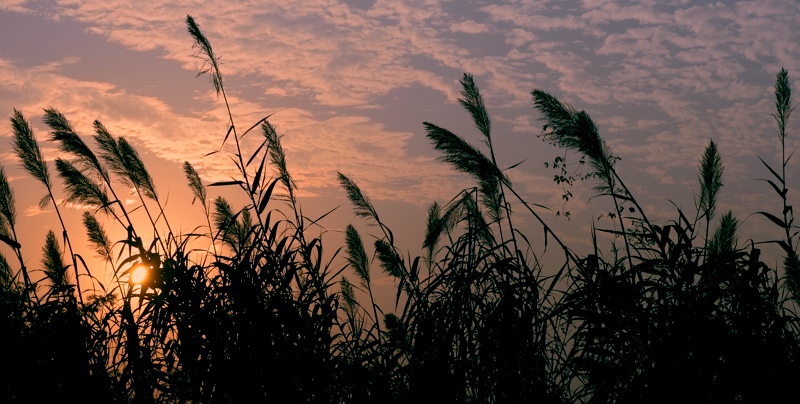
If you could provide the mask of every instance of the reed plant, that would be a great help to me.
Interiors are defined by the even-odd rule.
[[[780,197],[782,213],[756,212],[781,230],[777,240],[740,240],[738,218],[730,211],[717,214],[725,161],[713,139],[700,157],[695,210],[676,209],[674,221],[652,222],[616,167],[617,160],[590,116],[540,89],[532,91],[532,104],[543,123],[542,139],[565,150],[556,160],[557,182],[571,198],[567,186],[581,180],[594,181],[596,197],[610,199],[612,227],[592,227],[593,252],[585,255],[570,248],[548,222],[548,207],[525,200],[495,151],[496,134],[482,94],[473,75],[463,74],[459,101],[483,142],[477,145],[439,125],[424,121],[423,130],[442,161],[475,182],[444,203],[430,203],[419,254],[405,251],[364,190],[350,176],[339,172],[336,179],[351,203],[354,215],[377,231],[365,237],[352,225],[345,226],[343,246],[323,250],[323,232],[311,232],[327,217],[305,217],[279,134],[268,116],[242,127],[233,119],[216,53],[192,16],[185,24],[215,91],[225,105],[228,119],[220,148],[208,154],[228,153],[236,170],[232,179],[208,184],[188,161],[182,167],[200,219],[194,229],[177,231],[170,224],[154,180],[133,145],[95,120],[91,136],[81,135],[58,109],[46,108],[43,121],[62,156],[53,163],[63,186],[63,201],[87,207],[80,217],[94,261],[77,252],[76,231],[68,232],[62,215],[75,214],[57,203],[58,189],[32,128],[20,110],[12,114],[13,148],[24,169],[47,190],[39,205],[55,205],[61,232],[49,232],[41,249],[21,244],[13,190],[0,166],[0,241],[17,259],[10,262],[0,254],[0,337],[8,344],[0,393],[3,402],[41,402],[72,396],[113,403],[224,403],[285,400],[302,403],[433,402],[450,403],[740,401],[776,401],[791,394],[790,383],[800,375],[800,330],[794,303],[798,294],[797,233],[787,189],[787,123],[793,106],[787,73],[782,69],[775,80],[776,120],[782,153],[780,170],[762,160],[771,176],[764,180]],[[394,307],[377,305],[375,279],[387,275],[396,285]],[[786,255],[780,273],[763,262],[761,244],[778,244]],[[545,236],[542,246],[520,230],[520,219],[539,225]],[[574,175],[565,171],[573,157],[588,171]],[[40,249],[42,258],[32,271],[24,257]],[[543,267],[542,253],[556,255],[556,267]],[[97,261],[113,271],[110,279],[100,279]],[[603,251],[603,236],[624,246]],[[145,281],[131,281],[138,267],[149,273]]]

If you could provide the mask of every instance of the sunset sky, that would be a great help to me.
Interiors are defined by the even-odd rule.
[[[765,210],[780,213],[781,201],[761,179],[769,175],[757,156],[778,167],[781,154],[772,116],[774,75],[784,66],[797,95],[800,73],[800,2],[793,0],[719,1],[637,1],[451,0],[154,1],[0,0],[0,111],[10,118],[14,107],[25,114],[43,143],[48,133],[41,121],[43,108],[56,107],[70,119],[81,134],[90,135],[94,118],[137,147],[186,232],[201,223],[202,211],[192,201],[179,164],[188,159],[208,182],[226,179],[233,166],[227,156],[201,157],[220,146],[228,117],[207,76],[195,77],[202,65],[185,27],[186,14],[193,16],[221,59],[225,85],[238,127],[248,127],[269,113],[283,138],[290,171],[296,178],[306,214],[319,214],[341,205],[327,226],[338,231],[349,221],[359,224],[335,178],[338,170],[348,175],[374,200],[389,225],[398,229],[412,255],[416,255],[423,236],[426,205],[435,200],[443,204],[471,183],[437,160],[421,123],[427,120],[454,131],[478,145],[482,139],[456,101],[463,72],[473,73],[493,120],[493,138],[501,167],[526,161],[507,173],[527,201],[561,209],[561,191],[543,164],[564,153],[536,138],[542,129],[529,95],[534,88],[543,89],[591,115],[619,161],[618,170],[648,211],[650,218],[662,223],[677,217],[670,200],[693,216],[697,166],[705,145],[713,138],[719,145],[725,167],[719,212],[731,209],[745,224],[741,242],[766,230],[781,235],[753,211]],[[52,212],[39,212],[36,203],[45,191],[20,171],[11,149],[11,128],[7,118],[0,130],[0,160],[10,173],[23,222],[32,223],[29,252],[40,251],[46,229],[58,224]],[[570,222],[543,210],[543,216],[577,244],[590,242],[589,227],[608,206],[600,197],[590,201],[592,183],[574,186]],[[799,116],[789,125],[788,150],[800,145]],[[790,164],[790,198],[800,187],[799,165]],[[52,145],[42,143],[48,159],[59,157]],[[80,211],[69,212],[78,224]]]

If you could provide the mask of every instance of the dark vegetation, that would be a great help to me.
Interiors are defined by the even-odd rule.
[[[541,137],[579,157],[598,196],[612,200],[614,229],[594,229],[592,239],[604,234],[616,242],[612,251],[580,256],[568,247],[538,213],[542,207],[523,200],[495,160],[490,119],[472,75],[464,74],[460,102],[485,140],[481,149],[437,124],[424,122],[425,132],[444,163],[472,177],[476,184],[442,205],[434,203],[429,207],[422,257],[405,256],[364,191],[343,173],[337,176],[357,215],[380,235],[366,245],[355,227],[347,226],[343,248],[327,255],[345,257],[352,280],[331,259],[323,262],[323,242],[306,231],[321,219],[303,216],[278,135],[266,117],[243,131],[232,119],[222,144],[231,144],[239,178],[208,185],[242,193],[249,203],[239,209],[220,196],[211,201],[205,185],[189,162],[183,168],[203,219],[192,234],[173,233],[152,180],[137,153],[124,138],[112,135],[97,121],[91,148],[55,108],[44,111],[51,140],[70,158],[54,164],[69,201],[95,207],[82,218],[95,254],[117,270],[112,284],[100,284],[82,255],[73,253],[74,230],[48,234],[39,265],[45,278],[34,283],[18,239],[14,195],[0,169],[0,239],[14,256],[10,263],[0,255],[0,338],[4,345],[0,398],[3,403],[48,402],[70,397],[110,403],[190,402],[209,403],[285,401],[303,403],[429,402],[446,403],[592,402],[771,402],[789,394],[800,373],[800,331],[794,302],[800,294],[797,228],[787,193],[787,155],[777,166],[764,162],[767,184],[776,194],[775,212],[756,212],[779,230],[774,241],[739,243],[736,216],[716,209],[723,171],[722,159],[713,140],[700,158],[695,212],[676,210],[676,220],[661,224],[651,222],[615,168],[616,161],[587,112],[575,110],[541,89],[532,91],[533,105],[544,124]],[[26,118],[17,110],[11,118],[15,150],[26,170],[43,185],[42,207],[55,202],[52,179]],[[528,238],[514,227],[518,216],[540,223],[552,254],[563,254],[562,266],[543,272]],[[787,73],[782,69],[775,83],[775,119],[782,148],[785,152],[786,124],[793,107]],[[222,77],[212,48],[190,16],[186,23],[218,95],[225,99]],[[378,267],[397,281],[397,309],[388,314],[374,303],[371,277]],[[150,221],[147,225],[132,224],[120,190],[133,189]],[[779,245],[785,257],[782,269],[762,263],[759,246],[768,243]],[[253,155],[243,155],[239,140],[260,131],[262,142]],[[150,277],[140,286],[127,281],[137,265],[149,267]],[[109,224],[128,230],[124,240],[110,240],[102,226]],[[561,181],[574,181],[566,170]]]

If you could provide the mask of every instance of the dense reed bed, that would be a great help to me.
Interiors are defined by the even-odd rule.
[[[716,209],[725,166],[713,140],[699,157],[696,211],[675,210],[675,222],[652,223],[615,166],[616,160],[589,115],[536,88],[530,95],[543,124],[542,139],[567,150],[588,168],[581,180],[594,181],[597,196],[613,202],[614,229],[594,229],[592,239],[610,237],[617,247],[580,256],[548,225],[541,206],[525,201],[495,158],[490,115],[472,75],[463,75],[460,103],[485,142],[479,148],[438,124],[424,122],[425,133],[444,164],[473,178],[474,184],[443,204],[429,205],[422,256],[404,253],[364,191],[343,172],[337,178],[357,218],[375,227],[377,237],[365,241],[354,226],[346,226],[345,245],[329,247],[307,230],[325,219],[304,217],[279,135],[267,117],[240,127],[228,106],[222,75],[210,43],[190,16],[187,27],[215,90],[228,107],[229,126],[221,145],[227,145],[239,177],[207,185],[188,161],[183,169],[201,216],[193,233],[173,232],[153,180],[135,149],[96,120],[90,146],[57,109],[43,111],[49,138],[68,159],[56,159],[55,167],[68,201],[93,207],[82,215],[84,229],[66,229],[54,193],[54,182],[27,118],[18,110],[11,117],[14,150],[24,169],[42,185],[41,207],[54,204],[62,234],[48,233],[37,268],[44,271],[44,280],[34,280],[24,258],[37,248],[20,244],[14,192],[0,166],[0,238],[11,259],[0,255],[0,340],[6,342],[0,393],[3,402],[48,402],[70,397],[113,403],[189,402],[212,403],[286,401],[304,403],[429,402],[452,403],[591,402],[771,402],[790,395],[790,383],[800,375],[800,331],[794,302],[800,294],[800,260],[797,253],[798,234],[787,192],[786,125],[793,107],[787,71],[776,74],[774,115],[784,156],[778,166],[764,162],[769,190],[776,192],[774,212],[755,212],[776,227],[775,240],[739,242],[736,216]],[[517,220],[535,221],[544,232],[552,254],[564,255],[559,267],[544,269],[533,251],[542,250],[515,226]],[[72,250],[77,231],[84,231],[96,255],[116,270],[114,280],[101,282],[86,258]],[[397,309],[387,313],[375,301],[372,278],[377,270],[395,279]],[[778,244],[785,257],[782,268],[771,268],[761,261],[761,244]],[[133,222],[129,205],[121,202],[132,189],[149,222]],[[210,188],[239,193],[247,203],[236,207],[223,197],[210,198]],[[239,139],[261,135],[255,152],[245,155]],[[124,228],[125,238],[111,240],[104,227]],[[129,281],[141,267],[150,273],[141,284]],[[576,181],[565,170],[559,181]]]

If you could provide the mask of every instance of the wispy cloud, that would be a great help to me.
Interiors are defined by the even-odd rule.
[[[250,83],[247,89],[230,93],[240,123],[250,123],[286,104],[273,118],[284,138],[290,166],[304,190],[315,195],[332,186],[332,173],[343,170],[371,191],[372,197],[413,201],[445,198],[464,183],[421,148],[419,121],[433,118],[392,114],[398,107],[390,102],[407,90],[421,88],[451,104],[442,107],[452,112],[458,95],[457,80],[464,71],[474,72],[501,131],[534,136],[540,128],[529,100],[532,88],[542,88],[592,114],[617,156],[647,183],[678,187],[692,181],[699,154],[710,138],[718,139],[730,181],[752,179],[757,155],[774,158],[776,149],[770,114],[772,79],[781,66],[800,73],[800,3],[780,0],[729,1],[546,1],[510,0],[498,3],[425,0],[378,0],[369,8],[335,0],[268,2],[256,8],[245,2],[206,1],[201,8],[187,0],[164,2],[80,2],[56,0],[46,5],[31,1],[3,1],[0,7],[7,12],[32,12],[53,20],[69,20],[82,24],[88,32],[136,51],[153,51],[195,73],[203,61],[193,57],[183,23],[187,11],[196,18],[220,55],[225,78]],[[133,94],[115,83],[78,80],[60,72],[65,63],[82,63],[74,57],[26,69],[0,58],[0,72],[11,78],[0,85],[0,106],[40,112],[42,106],[58,106],[85,129],[96,117],[160,157],[173,161],[188,159],[212,178],[224,177],[215,160],[201,160],[199,156],[216,148],[227,126],[216,96],[205,92],[196,95],[199,107],[178,114],[164,99]],[[534,181],[540,162],[522,167],[524,179]],[[661,187],[644,186],[644,193],[657,194]],[[391,116],[392,123],[372,118]],[[436,121],[447,127],[451,118]],[[540,159],[544,152],[530,152]],[[412,96],[401,100],[413,104]]]
[[[207,153],[218,149],[225,134],[226,120],[222,106],[192,115],[179,115],[168,105],[158,99],[131,94],[108,83],[93,83],[74,80],[47,69],[19,69],[7,61],[0,60],[0,73],[16,86],[4,89],[10,96],[0,101],[0,109],[9,110],[13,107],[22,110],[37,129],[40,143],[47,138],[47,128],[40,123],[43,107],[66,106],[60,110],[72,121],[79,133],[89,135],[93,133],[91,126],[94,119],[100,119],[114,136],[123,136],[141,149],[145,157],[150,155],[173,162],[191,161],[208,181],[224,180],[235,174],[226,153],[203,157]],[[320,117],[300,108],[286,108],[277,111],[270,119],[282,135],[289,165],[301,188],[308,195],[338,187],[335,180],[337,171],[345,172],[362,181],[361,185],[377,199],[404,200],[424,204],[432,198],[444,198],[457,191],[457,180],[447,169],[430,157],[408,155],[407,144],[413,134],[387,130],[383,125],[359,115]],[[229,97],[241,127],[252,124],[269,113],[256,104],[234,97]],[[252,152],[263,137],[257,130],[243,139],[244,153]],[[442,186],[442,178],[453,178],[453,186]],[[48,159],[57,156],[56,149],[47,149]],[[213,102],[219,102],[211,92],[204,96]],[[2,131],[10,136],[9,128]]]
[[[25,208],[24,213],[25,217],[32,217],[55,212],[55,211],[51,201],[48,206],[43,209],[37,205],[31,205]],[[66,209],[95,211],[97,209],[96,206],[92,206],[88,205],[72,203],[65,203],[64,199],[56,199],[56,203],[60,209],[66,208]]]
[[[477,34],[489,32],[489,26],[485,24],[479,23],[472,20],[468,20],[452,24],[450,29],[454,32],[460,32],[470,34]]]

